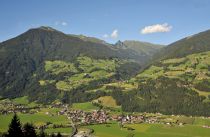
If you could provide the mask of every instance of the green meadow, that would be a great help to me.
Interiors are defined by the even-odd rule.
[[[95,106],[90,102],[86,102],[84,103],[74,103],[72,106],[73,109],[81,110],[88,111],[95,110],[99,108]]]
[[[190,86],[187,87],[199,93],[199,95],[207,97],[205,101],[209,101],[208,95],[209,97],[210,93],[209,91],[210,87],[209,85],[210,81],[210,71],[209,73],[210,67],[210,52],[208,51],[209,52],[205,52],[194,54],[189,55],[185,57],[179,58],[175,58],[163,60],[158,63],[154,64],[147,69],[145,69],[142,73],[138,74],[135,78],[132,79],[133,82],[143,81],[149,79],[156,79],[162,76],[167,77],[173,79],[173,78],[180,79],[180,80],[188,82]]]
[[[171,127],[167,125],[157,124],[130,124],[125,126],[130,127],[134,129],[133,131],[130,131],[125,128],[121,129],[119,128],[118,124],[110,124],[109,126],[105,125],[99,125],[87,126],[87,128],[91,128],[94,129],[95,132],[93,133],[97,136],[102,137],[131,137],[132,133],[134,136],[135,137],[209,137],[210,135],[210,129],[206,129],[199,126],[193,125],[186,125],[182,127],[180,126],[175,126]]]
[[[55,124],[62,124],[64,125],[69,123],[68,118],[67,120],[66,116],[53,116],[47,115],[43,113],[39,113],[35,114],[18,114],[18,115],[20,119],[20,120],[23,124],[27,122],[32,123],[36,126],[41,126],[47,123],[48,122]],[[11,114],[7,115],[0,115],[0,132],[6,132],[8,128],[8,126],[13,116],[14,115]]]
[[[78,56],[75,62],[68,62],[59,60],[51,61],[45,61],[45,71],[51,75],[56,76],[63,74],[68,74],[68,75],[59,80],[53,79],[40,79],[39,82],[40,86],[45,86],[51,84],[55,85],[56,88],[63,91],[70,91],[73,89],[80,87],[81,85],[86,86],[95,81],[99,81],[104,79],[108,79],[113,76],[116,72],[116,68],[121,64],[125,63],[124,59],[120,61],[116,59],[109,60],[107,59],[93,59],[89,57],[85,56]]]
[[[94,133],[92,133],[98,137],[152,137],[209,137],[210,135],[210,129],[201,127],[204,125],[210,125],[210,119],[197,118],[193,118],[193,123],[191,124],[187,124],[182,126],[174,125],[172,126],[164,124],[150,124],[146,123],[138,124],[128,124],[124,125],[124,128],[120,128],[119,124],[115,122],[113,123],[105,124],[93,125],[83,126],[79,127],[79,130],[92,129],[94,130]],[[35,125],[40,125],[47,122],[50,122],[54,124],[64,124],[62,125],[69,124],[69,122],[65,116],[51,116],[41,113],[37,113],[39,114],[18,114],[19,117],[22,123],[24,123],[29,122],[34,124]],[[0,132],[6,132],[9,124],[12,117],[12,115],[0,115]],[[66,134],[64,135],[70,134],[72,129],[70,127],[62,128],[56,128],[50,127],[45,130],[48,134],[53,133],[60,132],[64,134]],[[190,118],[183,118],[186,122],[186,120],[190,123]],[[133,130],[128,130],[131,129]]]

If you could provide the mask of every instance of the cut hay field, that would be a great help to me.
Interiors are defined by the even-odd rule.
[[[106,107],[120,108],[119,107],[121,106],[118,106],[115,99],[111,96],[105,96],[101,97],[94,101],[101,103],[100,104]]]

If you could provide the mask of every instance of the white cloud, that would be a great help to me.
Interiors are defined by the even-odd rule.
[[[61,22],[61,25],[66,26],[69,24],[66,22]]]
[[[56,20],[55,25],[59,25],[59,21],[57,21]]]
[[[166,23],[163,24],[157,24],[149,26],[144,27],[141,31],[142,34],[156,33],[161,32],[167,32],[171,31],[172,28],[173,27]]]
[[[116,29],[114,29],[110,35],[106,34],[105,34],[101,37],[106,38],[110,38],[114,39],[118,38],[119,34],[118,35],[118,30]]]
[[[112,33],[110,37],[114,39],[118,38],[118,30],[116,28]]]
[[[55,24],[57,26],[59,25],[63,26],[67,26],[69,24],[67,22],[63,21],[56,21]]]
[[[109,38],[109,35],[108,34],[104,34],[103,37],[104,38]]]

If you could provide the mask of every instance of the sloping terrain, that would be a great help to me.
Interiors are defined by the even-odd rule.
[[[163,48],[154,56],[155,58],[152,62],[148,63],[151,64],[130,80],[120,84],[120,86],[115,86],[116,93],[113,93],[114,98],[116,99],[119,105],[122,105],[122,109],[126,111],[155,112],[159,112],[167,114],[174,114],[197,115],[204,115],[208,116],[210,113],[209,109],[210,105],[210,68],[210,44],[209,38],[210,31],[203,32],[176,42],[175,43]],[[125,91],[120,93],[122,85],[130,85],[132,90],[122,90]]]
[[[51,103],[56,100],[70,104],[75,103],[90,102],[97,99],[103,99],[111,95],[117,106],[121,106],[122,110],[132,112],[136,111],[145,112],[159,112],[167,114],[204,115],[206,116],[210,114],[209,110],[210,104],[209,94],[210,92],[210,75],[209,71],[210,66],[209,31],[204,32],[182,40],[163,48],[159,45],[155,45],[148,43],[144,43],[133,41],[118,42],[114,45],[108,44],[95,38],[73,35],[67,35],[52,28],[48,27],[40,27],[42,28],[32,29],[13,39],[0,43],[0,96],[3,98],[14,98],[24,96],[28,96],[29,101],[35,101],[41,103]],[[153,54],[157,57],[153,62],[149,62]],[[151,65],[145,68],[146,62]],[[140,72],[143,67],[145,69]]]
[[[126,47],[135,51],[139,53],[139,54],[143,54],[143,53],[147,55],[151,56],[156,53],[162,48],[165,46],[162,45],[154,44],[146,42],[143,42],[131,40],[127,40],[123,42],[126,46]]]
[[[209,30],[202,32],[185,38],[175,42],[161,49],[161,51],[157,53],[154,57],[154,60],[159,60],[173,58],[177,58],[184,57],[191,54],[203,52],[208,51],[210,50],[210,30]]]
[[[130,85],[138,85],[136,88],[129,92],[123,92],[125,93],[118,92],[114,95],[121,105],[124,110],[131,111],[138,111],[145,112],[143,111],[156,112],[160,112],[168,114],[205,115],[209,116],[210,98],[210,63],[210,51],[205,52],[194,54],[189,55],[185,57],[168,59],[160,61],[152,65],[136,76],[129,81]],[[130,95],[130,100],[125,98],[129,98]]]
[[[144,56],[144,58],[147,64],[147,60],[150,60],[154,54],[158,52],[164,47],[163,45],[159,45],[150,43],[137,41],[131,40],[127,40],[123,42],[119,41],[113,45],[115,46],[113,47],[117,47],[118,49],[122,49],[128,51],[134,55],[140,55]]]
[[[0,96],[12,98],[26,95],[30,95],[34,99],[40,98],[41,101],[48,102],[45,100],[52,100],[59,96],[57,95],[63,96],[64,93],[59,93],[59,91],[68,91],[80,87],[80,85],[91,85],[91,82],[97,81],[105,78],[110,80],[108,81],[125,79],[136,74],[147,59],[144,55],[138,54],[133,54],[128,50],[120,49],[108,44],[102,42],[94,38],[68,35],[49,27],[41,27],[39,28],[31,29],[21,35],[1,43],[0,44]],[[85,88],[81,89],[84,93]],[[108,80],[104,80],[103,82]]]

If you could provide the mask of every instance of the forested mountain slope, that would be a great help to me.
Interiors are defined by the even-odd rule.
[[[210,116],[210,101],[209,97],[210,93],[210,58],[209,31],[204,32],[184,39],[165,47],[148,43],[144,43],[133,41],[118,42],[114,45],[105,43],[98,39],[84,36],[68,35],[49,27],[39,27],[41,28],[32,29],[13,39],[0,43],[0,96],[4,98],[13,98],[21,96],[28,96],[30,101],[36,101],[42,103],[50,103],[56,100],[71,104],[77,102],[89,102],[104,96],[112,96],[116,101],[118,106],[121,106],[123,111],[136,112],[159,112],[167,114],[203,115]],[[154,53],[156,58],[151,60]],[[145,68],[146,63],[151,64]]]
[[[112,75],[116,78],[110,79],[112,80],[116,79],[121,80],[129,77],[137,73],[146,60],[148,58],[140,54],[133,54],[128,50],[120,49],[92,38],[80,37],[71,35],[67,35],[50,27],[41,27],[39,28],[31,29],[21,35],[1,43],[0,44],[0,94],[4,97],[15,97],[29,94],[35,99],[35,97],[45,98],[47,100],[52,97],[51,92],[54,91],[55,95],[59,93],[60,90],[64,89],[57,85],[62,85],[60,81],[64,81],[66,77],[78,73],[81,75],[80,79],[83,79],[82,75],[87,75],[87,77],[92,77],[91,74],[84,74],[87,73],[91,73],[95,72],[97,76],[101,75],[102,78],[107,75],[108,71],[110,76]],[[50,87],[40,86],[39,83],[43,84],[42,80],[46,80],[45,79],[54,80],[55,84]],[[79,61],[86,61],[81,65],[87,65],[86,68],[91,67],[96,67],[92,70],[87,70],[83,68],[80,68]],[[106,63],[110,68],[107,72],[101,71],[102,69],[106,70]],[[125,68],[131,68],[129,73]],[[50,81],[46,82],[53,84]],[[44,95],[39,95],[39,92]],[[69,88],[65,88],[65,91]],[[52,101],[55,97],[51,99]]]
[[[166,47],[162,48],[160,52],[155,55],[155,59],[151,62],[149,66],[147,67],[137,75],[128,82],[132,85],[137,85],[135,89],[130,92],[121,92],[122,95],[116,95],[116,98],[125,110],[129,111],[154,112],[160,112],[170,114],[202,115],[210,115],[210,110],[209,112],[210,104],[210,63],[210,31],[203,32],[176,42]],[[125,99],[130,95],[130,100]],[[117,97],[122,96],[119,98]]]

